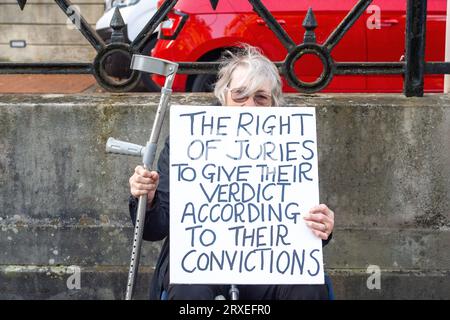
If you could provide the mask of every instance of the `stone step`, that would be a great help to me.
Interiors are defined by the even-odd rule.
[[[28,299],[32,300],[53,299],[63,300],[68,299],[81,299],[85,300],[98,299],[110,300],[124,298],[127,279],[127,268],[119,266],[85,267],[79,269],[69,266],[23,266],[12,265],[0,267],[0,280],[2,287],[0,294],[0,299]],[[364,269],[327,269],[327,274],[331,277],[335,299],[448,299],[450,290],[450,284],[447,280],[450,275],[450,271],[392,270],[381,270],[380,285],[378,290],[370,278],[371,274]],[[136,289],[134,299],[143,300],[148,299],[149,283],[153,272],[151,268],[141,268],[136,285]],[[76,278],[76,273],[80,275],[78,284]]]

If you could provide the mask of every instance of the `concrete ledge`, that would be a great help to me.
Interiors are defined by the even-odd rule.
[[[0,281],[2,285],[2,291],[0,295],[0,299],[27,299],[31,300],[54,299],[60,300],[71,299],[98,299],[107,300],[124,299],[127,275],[126,268],[115,266],[89,268],[85,267],[80,268],[80,288],[68,289],[67,282],[72,283],[70,278],[74,273],[74,269],[68,266],[49,267],[45,266],[9,266],[0,268]],[[332,280],[335,298],[339,300],[348,299],[447,299],[450,288],[448,280],[450,272],[436,271],[425,272],[418,270],[381,270],[380,289],[368,289],[367,282],[369,276],[364,269],[330,269],[326,271]],[[149,283],[153,270],[149,268],[141,268],[138,279],[135,294],[135,299],[144,300],[148,298]],[[432,292],[426,288],[433,288]]]
[[[426,272],[418,270],[385,270],[381,269],[380,289],[368,289],[367,282],[369,275],[365,270],[338,270],[327,270],[334,287],[335,298],[338,300],[350,299],[355,300],[366,300],[370,299],[383,300],[415,300],[448,299],[450,290],[450,284],[448,280],[450,275],[450,271],[428,271]]]
[[[98,299],[109,300],[124,299],[127,281],[127,268],[115,266],[85,267],[79,269],[80,273],[79,288],[76,282],[71,277],[78,271],[70,266],[41,266],[31,265],[27,266],[17,265],[10,265],[12,266],[0,267],[0,281],[2,284],[2,291],[0,294],[0,299],[41,300],[47,299],[52,300],[83,299],[82,300]],[[153,272],[153,268],[149,268],[141,267],[136,284],[135,290],[134,299],[139,300],[144,300],[148,299],[149,291],[149,283]]]
[[[50,299],[63,298],[121,299],[124,291],[132,231],[128,215],[128,178],[141,159],[105,154],[105,143],[109,136],[142,144],[147,140],[159,98],[158,94],[93,94],[89,95],[0,95],[0,282],[6,289],[0,293],[0,298]],[[450,265],[450,95],[430,95],[423,98],[408,98],[398,95],[320,95],[316,96],[288,95],[287,104],[293,106],[307,105],[316,107],[318,118],[320,186],[321,201],[328,204],[336,212],[336,227],[333,240],[325,250],[326,265],[335,283],[338,298],[414,299],[419,298],[450,298],[448,280]],[[64,280],[68,274],[53,280],[51,275],[61,268],[72,265],[79,266],[88,282],[82,291],[68,291]],[[214,100],[211,95],[197,94],[175,94],[173,104],[210,105]],[[369,291],[365,285],[368,276],[365,272],[368,265],[377,265],[383,270],[381,291]],[[145,243],[142,264],[148,271],[143,273],[144,277],[151,275],[159,249],[160,243]],[[146,279],[140,292],[140,297],[146,298],[148,283]],[[169,124],[167,116],[161,137],[167,136]]]

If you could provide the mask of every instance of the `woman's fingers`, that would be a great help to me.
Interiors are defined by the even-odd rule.
[[[307,226],[309,227],[316,236],[324,240],[328,239],[329,235],[331,232],[328,227],[327,224],[314,222],[308,221],[306,221]]]
[[[140,176],[150,178],[155,175],[151,174],[155,172],[153,171],[149,171],[144,168],[145,167],[138,165],[135,169],[135,173]]]
[[[323,240],[327,240],[329,236],[328,234],[320,231],[314,230],[312,230],[314,234],[318,237]]]
[[[321,223],[329,223],[331,219],[330,217],[322,213],[313,213],[311,214],[306,214],[304,215],[304,219],[307,221],[309,221]]]
[[[137,182],[144,183],[157,183],[159,180],[159,174],[155,171],[149,171],[145,169],[141,166],[137,166],[135,169],[135,175],[139,178],[135,178],[137,179]]]
[[[322,213],[332,218],[334,218],[334,212],[330,209],[329,209],[327,205],[323,204],[319,204],[321,205],[314,206],[314,207],[310,209],[309,213],[313,213],[311,214],[318,213]]]
[[[130,177],[129,181],[131,194],[135,197],[142,195],[148,194],[150,199],[149,200],[153,199],[159,180],[159,174],[154,171],[149,171],[145,169],[141,166],[137,166],[135,169],[135,173]]]
[[[150,173],[149,177],[156,182],[159,181],[159,174],[155,171],[151,171],[148,173]]]
[[[309,221],[306,221],[306,224],[313,230],[314,230],[322,232],[326,232],[327,230],[326,225],[322,223],[318,223]]]
[[[153,183],[153,179],[149,178],[146,178],[142,176],[138,175],[137,174],[134,180],[137,183],[145,184],[149,184]]]
[[[321,204],[314,207],[307,213],[303,215],[305,222],[311,229],[315,235],[324,240],[328,239],[329,235],[332,233],[334,226],[334,212],[328,208],[325,204]]]
[[[156,190],[156,185],[154,184],[146,184],[135,182],[134,181],[133,186],[134,188],[138,190],[146,190],[151,191]]]

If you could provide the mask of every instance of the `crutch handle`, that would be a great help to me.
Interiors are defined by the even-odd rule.
[[[115,139],[111,137],[107,140],[106,148],[106,152],[108,153],[112,153],[125,155],[138,156],[142,156],[145,152],[145,147],[140,145],[127,142]]]

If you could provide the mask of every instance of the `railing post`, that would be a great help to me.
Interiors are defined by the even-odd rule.
[[[416,96],[419,97],[423,96],[424,88],[425,56],[426,21],[427,13],[427,0],[407,0],[407,15],[406,20],[405,59],[406,63],[404,85],[404,94],[408,97]]]
[[[446,42],[445,46],[446,46],[445,56],[445,60],[446,62],[450,62],[450,0],[447,0],[447,8],[446,15],[447,13],[446,26]],[[450,75],[445,75],[444,86],[444,93],[450,93]]]

